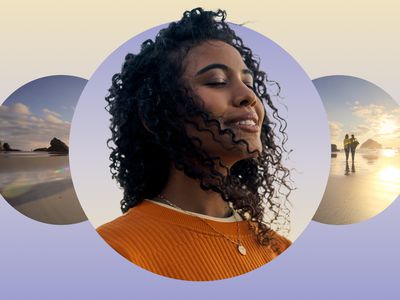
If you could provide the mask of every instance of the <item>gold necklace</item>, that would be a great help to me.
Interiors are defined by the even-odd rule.
[[[236,219],[235,212],[232,208],[232,211],[233,215],[236,221],[237,229],[237,242],[233,240],[224,234],[217,230],[210,224],[204,219],[200,217],[189,211],[187,211],[179,207],[165,198],[165,196],[161,194],[159,194],[156,198],[160,199],[170,206],[182,211],[190,215],[194,216],[198,218],[211,228],[215,232],[231,242],[236,245],[238,250],[241,255],[246,256],[247,252],[246,248],[242,245],[239,238],[240,236],[240,229],[238,220]]]

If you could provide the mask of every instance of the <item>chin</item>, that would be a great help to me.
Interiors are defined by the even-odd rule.
[[[203,149],[212,156],[220,158],[224,165],[230,166],[238,161],[246,159],[257,158],[262,152],[263,147],[259,136],[246,137],[240,136],[236,137],[236,141],[237,140],[247,141],[247,145],[243,143],[233,143],[230,136],[225,135],[217,142],[216,142],[210,138],[205,139],[205,138],[202,139],[203,145]]]
[[[241,145],[233,149],[228,153],[223,153],[225,154],[220,156],[220,157],[224,157],[227,158],[222,160],[231,162],[229,164],[231,165],[237,162],[242,160],[249,159],[258,158],[260,155],[262,151],[262,146],[253,146],[249,143],[249,148],[250,152],[247,151],[247,147],[245,145]]]
[[[240,145],[240,151],[243,153],[241,154],[247,158],[251,158],[258,157],[262,151],[262,145],[260,140],[258,139],[254,140],[246,140],[248,144],[248,148],[245,144]]]

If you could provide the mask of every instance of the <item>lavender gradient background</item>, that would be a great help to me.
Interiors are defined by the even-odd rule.
[[[395,299],[400,297],[399,275],[400,261],[400,237],[396,229],[400,228],[400,197],[384,212],[366,222],[343,226],[334,226],[312,222],[292,246],[276,260],[257,270],[241,276],[227,280],[202,283],[179,281],[158,276],[140,269],[119,256],[97,235],[89,222],[72,225],[57,226],[40,223],[25,217],[16,211],[0,196],[0,295],[6,299],[166,299],[170,297],[174,299],[248,299],[253,298],[274,299]]]
[[[118,255],[97,235],[89,222],[72,225],[56,226],[47,225],[28,219],[17,212],[0,197],[0,291],[4,299],[164,299],[171,297],[175,299],[250,299],[256,297],[262,299],[396,299],[400,296],[399,277],[400,257],[399,259],[400,235],[396,232],[400,225],[400,204],[399,197],[389,208],[374,218],[362,223],[345,226],[326,225],[313,222],[296,242],[276,260],[253,272],[228,280],[209,282],[193,282],[179,281],[159,276],[142,270]]]
[[[293,241],[298,237],[311,220],[322,198],[328,176],[330,164],[330,148],[328,122],[320,97],[312,82],[299,64],[282,48],[267,38],[250,29],[243,27],[232,25],[238,34],[261,60],[261,69],[267,71],[269,80],[277,81],[282,89],[280,94],[283,99],[273,98],[274,103],[278,106],[281,115],[286,119],[288,124],[287,131],[289,138],[286,149],[293,149],[289,160],[284,162],[289,168],[296,168],[291,174],[297,190],[293,191],[290,197],[291,205],[291,222],[292,228],[288,237]],[[128,41],[112,53],[99,67],[88,82],[81,96],[76,109],[71,127],[70,146],[70,166],[76,192],[83,208],[88,218],[95,227],[99,226],[121,215],[119,202],[122,197],[122,191],[116,187],[116,183],[111,177],[109,170],[109,158],[110,151],[106,146],[106,141],[110,137],[109,122],[110,116],[104,108],[106,104],[105,97],[111,84],[111,78],[115,73],[120,71],[125,55],[129,52],[137,53],[142,42],[149,38],[153,38],[163,25],[144,32]]]

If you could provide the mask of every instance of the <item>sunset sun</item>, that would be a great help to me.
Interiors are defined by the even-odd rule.
[[[395,121],[393,120],[384,120],[386,121],[382,122],[380,129],[380,133],[385,134],[390,134],[395,132],[395,131],[398,127]]]

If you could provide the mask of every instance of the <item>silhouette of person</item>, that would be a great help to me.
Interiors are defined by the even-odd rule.
[[[350,135],[346,134],[343,142],[343,145],[346,157],[346,162],[347,162],[349,157],[350,147],[351,142],[349,138],[349,136]]]
[[[359,144],[358,140],[355,138],[353,134],[352,133],[350,140],[350,148],[352,159],[353,165],[354,163],[354,158],[356,149]]]
[[[355,173],[356,172],[355,168],[354,161],[352,163],[352,167],[351,172]]]
[[[349,175],[350,174],[350,170],[348,161],[346,159],[346,164],[345,175]]]

